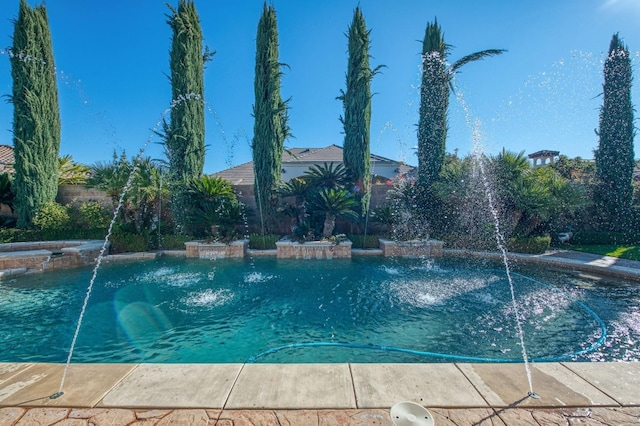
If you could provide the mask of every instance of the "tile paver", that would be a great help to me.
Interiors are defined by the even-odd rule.
[[[358,407],[363,408],[369,408],[390,407],[399,401],[412,401],[422,405],[434,407],[484,407],[488,405],[454,364],[351,364]]]
[[[640,406],[640,363],[636,362],[593,363],[581,362],[564,364],[571,370],[617,401],[620,405],[627,406]]]
[[[596,398],[601,404],[606,400],[606,396],[601,394],[588,383],[584,381],[584,389],[577,385],[578,379],[563,372],[556,377],[553,373],[553,369],[542,364],[530,364],[533,387],[534,392],[538,395],[538,399],[528,397],[529,385],[523,364],[460,364],[460,368],[492,407],[540,407],[589,406],[595,405],[592,398]]]
[[[98,406],[105,407],[176,407],[189,408],[193,407],[222,408],[241,368],[242,364],[141,364],[130,375],[107,394]]]
[[[12,377],[29,368],[33,365],[32,364],[26,363],[0,363],[0,387],[5,382]]]
[[[518,406],[526,407],[531,406],[559,407],[568,406],[577,406],[618,405],[615,401],[579,376],[557,363],[534,363],[529,365],[532,376],[533,391],[541,398],[537,399],[527,397],[529,390],[529,385],[524,364],[458,364],[458,368],[466,375],[490,406],[495,407]]]
[[[19,373],[0,385],[0,406],[34,406],[89,407],[93,406],[114,386],[135,368],[135,364],[72,364],[68,370],[63,391],[64,395],[56,400],[49,397],[58,392],[64,371],[64,364],[36,364]]]
[[[242,370],[227,402],[226,407],[230,409],[259,408],[265,407],[286,409],[291,408],[356,408],[350,372],[348,364],[247,364]]]

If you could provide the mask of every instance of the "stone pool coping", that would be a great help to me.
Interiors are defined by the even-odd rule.
[[[441,418],[476,419],[443,424],[517,424],[526,417],[546,419],[576,417],[614,419],[609,424],[634,423],[640,420],[640,363],[562,363],[530,363],[533,388],[539,399],[528,397],[529,389],[524,364],[207,364],[72,364],[68,371],[62,396],[56,399],[48,398],[59,389],[64,368],[63,364],[0,363],[0,424],[11,424],[11,416],[64,416],[68,419],[85,419],[95,416],[148,416],[159,421],[167,416],[184,415],[193,420],[195,415],[215,421],[231,417],[271,416],[277,420],[277,414],[301,419],[290,424],[321,424],[302,421],[305,413],[317,419],[322,415],[352,420],[325,424],[391,424],[387,410],[399,401],[412,401],[424,406]]]
[[[104,242],[100,240],[66,241],[0,244],[0,280],[31,272],[45,272],[49,270],[70,268],[94,263]],[[640,262],[599,255],[568,250],[551,250],[537,255],[513,253],[508,254],[509,259],[515,263],[544,264],[558,268],[592,273],[636,281],[640,281]],[[101,262],[111,262],[152,259],[162,256],[187,256],[187,250],[157,250],[159,251],[105,255]],[[454,249],[443,249],[441,255],[455,257],[480,258],[502,260],[502,253],[490,251],[477,251]],[[369,256],[384,256],[383,249],[351,249],[352,257]],[[277,257],[277,250],[256,250],[246,249],[246,257]],[[51,257],[57,247],[65,256],[59,258]],[[27,264],[29,257],[32,257],[31,263]],[[300,261],[308,261],[311,259],[300,259]],[[35,266],[27,266],[35,262]],[[12,263],[6,263],[10,258]]]
[[[44,272],[50,270],[58,270],[94,264],[104,245],[104,240],[60,240],[56,241],[30,242],[0,243],[0,279],[33,272]],[[106,250],[111,244],[107,242]]]

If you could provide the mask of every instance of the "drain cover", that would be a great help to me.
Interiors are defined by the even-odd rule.
[[[408,401],[396,403],[390,410],[390,416],[392,421],[395,426],[434,426],[434,421],[433,417],[429,411],[420,405],[416,403]]]

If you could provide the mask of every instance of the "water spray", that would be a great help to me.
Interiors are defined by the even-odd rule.
[[[520,343],[529,390],[529,396],[536,395],[533,389],[532,376],[529,360],[524,339],[524,332],[522,326],[523,319],[517,304],[506,243],[502,233],[499,212],[494,199],[494,193],[491,187],[485,168],[482,152],[481,136],[480,131],[481,125],[480,120],[477,119],[472,123],[470,111],[460,91],[457,91],[456,96],[464,110],[467,123],[472,128],[473,155],[479,168],[481,178],[488,204],[489,210],[493,219],[496,243],[502,255],[502,259],[509,284],[517,331]]]
[[[164,111],[150,135],[141,148],[138,154],[133,161],[133,166],[122,192],[117,206],[114,210],[112,219],[109,226],[101,248],[99,254],[96,259],[92,274],[83,303],[72,340],[66,362],[58,392],[51,395],[49,399],[56,399],[64,395],[63,389],[82,323],[99,269],[108,247],[113,228],[124,203],[125,197],[131,187],[139,165],[139,161],[147,148],[157,130],[162,123],[163,117],[169,113],[173,108],[184,102],[192,100],[201,101],[201,97],[193,92],[185,95],[181,95],[172,101],[170,107]]]

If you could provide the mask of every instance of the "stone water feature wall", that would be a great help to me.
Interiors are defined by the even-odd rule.
[[[249,242],[248,240],[238,240],[227,244],[214,242],[197,241],[187,242],[185,243],[186,253],[186,257],[190,258],[211,259],[209,260],[225,258],[244,258]]]
[[[379,239],[379,243],[385,257],[439,257],[443,256],[444,250],[444,242],[437,240],[422,240],[400,241],[395,241],[384,239]]]
[[[326,241],[319,241],[299,243],[291,241],[282,240],[276,242],[277,252],[277,258],[310,259],[322,259],[345,258],[351,258],[351,251],[352,241],[342,241],[338,243]]]

